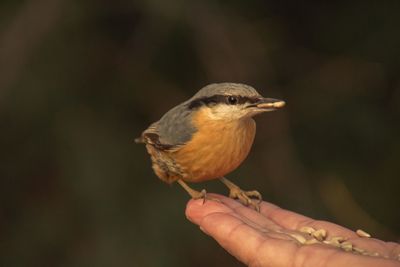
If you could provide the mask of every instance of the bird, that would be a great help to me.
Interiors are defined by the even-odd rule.
[[[253,116],[281,108],[285,105],[285,101],[272,98],[264,98],[251,86],[240,83],[223,82],[210,84],[200,89],[193,97],[169,110],[156,122],[151,124],[134,142],[144,144],[151,159],[153,171],[163,181],[169,184],[176,182],[182,186],[193,199],[214,199],[208,195],[205,189],[198,191],[190,187],[187,183],[195,183],[218,179],[229,188],[229,198],[236,199],[244,205],[252,207],[259,211],[259,204],[262,199],[261,195],[257,190],[245,191],[229,180],[225,176],[235,170],[245,159],[249,153],[255,137],[256,125]]]

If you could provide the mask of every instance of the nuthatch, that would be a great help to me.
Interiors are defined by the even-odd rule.
[[[255,136],[256,126],[253,116],[264,112],[275,110],[284,106],[285,102],[280,100],[262,97],[255,89],[245,84],[231,83],[216,83],[204,87],[191,98],[170,110],[158,121],[152,124],[135,141],[139,143],[145,143],[147,150],[151,157],[153,170],[159,178],[165,182],[170,183],[177,181],[194,199],[203,198],[208,198],[204,189],[200,192],[189,187],[185,182],[200,182],[219,178],[230,190],[230,197],[238,199],[242,203],[253,207],[259,211],[259,206],[250,198],[257,198],[261,202],[261,194],[256,191],[243,191],[237,186],[228,180],[224,176],[237,168],[248,155]]]

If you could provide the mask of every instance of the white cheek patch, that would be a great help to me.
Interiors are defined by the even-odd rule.
[[[220,104],[210,108],[210,112],[209,113],[210,119],[217,120],[234,120],[239,119],[245,116],[247,112],[246,111],[244,107],[244,105],[230,105]]]

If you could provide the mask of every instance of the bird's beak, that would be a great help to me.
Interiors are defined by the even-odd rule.
[[[260,110],[266,111],[270,111],[275,110],[281,108],[285,105],[285,102],[281,100],[270,98],[261,98],[260,100],[252,105],[252,107],[254,107]]]

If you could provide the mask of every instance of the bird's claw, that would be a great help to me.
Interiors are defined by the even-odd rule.
[[[207,194],[206,190],[204,189],[200,190],[202,191],[196,191],[192,192],[191,197],[194,199],[203,199],[203,204],[208,200],[219,202],[221,202],[220,200]]]
[[[195,190],[190,187],[182,180],[177,180],[177,181],[183,188],[192,198],[193,199],[203,199],[203,204],[204,204],[206,200],[212,200],[217,202],[221,202],[220,200],[214,197],[209,196],[206,191],[207,190],[203,189],[200,191]]]
[[[232,187],[234,188],[230,188],[229,198],[236,199],[241,203],[246,206],[249,206],[253,208],[257,211],[259,212],[260,210],[260,203],[262,202],[262,198],[261,194],[257,191],[253,190],[254,191],[244,191],[238,187]],[[257,201],[254,200],[257,199]]]

